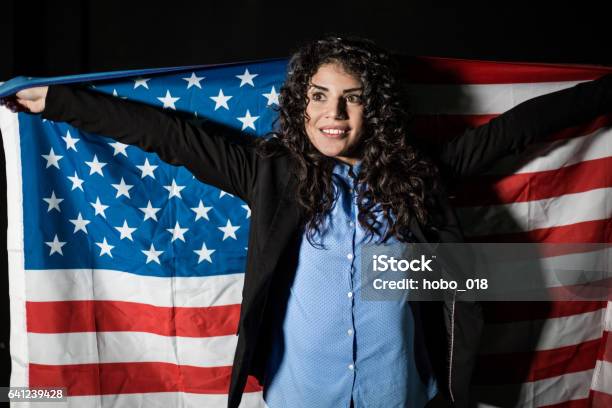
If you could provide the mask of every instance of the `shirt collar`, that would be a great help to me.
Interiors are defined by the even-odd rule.
[[[361,161],[357,161],[353,166],[349,164],[339,160],[335,160],[336,163],[333,169],[333,173],[338,175],[346,179],[350,179],[355,178],[359,173],[361,166]]]

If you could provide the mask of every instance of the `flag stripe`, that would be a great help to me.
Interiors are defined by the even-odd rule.
[[[545,405],[540,408],[586,408],[590,407],[590,402],[589,398],[584,398],[582,399],[577,399],[566,401],[556,404]]]
[[[158,336],[154,334],[134,332],[85,332],[78,333],[44,334],[30,333],[29,337],[30,353],[31,362],[39,364],[54,365],[136,362],[160,362],[198,367],[231,366],[237,341],[237,335],[199,338]]]
[[[574,64],[568,65],[540,63],[506,62],[428,57],[417,57],[409,61],[403,77],[410,82],[429,84],[444,83],[454,84],[458,82],[474,84],[532,82],[564,81],[585,80],[594,79],[606,73],[611,72],[610,68],[599,66]]]
[[[598,375],[594,376],[591,386],[592,391],[609,394],[609,385],[612,381],[612,362],[598,360],[596,366],[595,370]]]
[[[510,353],[536,351],[544,351],[552,349],[558,349],[595,340],[599,340],[602,336],[601,322],[605,313],[604,308],[594,311],[568,316],[543,320],[531,320],[500,324],[489,324],[485,326],[482,338],[480,353],[485,354]],[[515,335],[509,336],[510,332]]]
[[[179,336],[200,337],[223,336],[235,333],[238,326],[240,304],[204,308],[168,307],[161,307],[122,301],[62,301],[60,302],[27,302],[26,307],[28,327],[28,332],[39,333],[56,333],[79,332],[132,331],[148,332],[164,336]],[[66,316],[70,316],[70,319],[62,318]],[[138,315],[138,319],[133,318]]]
[[[536,407],[555,404],[574,399],[580,399],[588,397],[590,383],[594,369],[584,371],[566,374],[559,376],[536,381],[528,381],[524,383],[514,384],[479,386],[474,387],[474,391],[480,397],[478,401],[495,406]],[[496,371],[489,374],[494,377],[502,370],[498,366]]]
[[[69,396],[84,395],[157,392],[185,392],[203,394],[225,394],[228,390],[231,372],[231,366],[210,367],[201,367],[181,366],[173,364],[157,362],[126,362],[120,363],[54,365],[30,364],[30,387],[56,386],[61,385],[66,387]],[[255,377],[250,376],[246,385],[245,392],[262,391]]]
[[[483,303],[483,311],[485,322],[488,324],[508,323],[517,321],[532,320],[538,320],[568,316],[605,309],[607,305],[607,301],[575,301],[571,302],[563,301],[553,301],[549,302],[539,301],[533,302],[489,302]]]
[[[583,81],[572,81],[552,82],[542,83],[524,83],[502,84],[497,83],[484,85],[480,84],[445,85],[433,84],[429,85],[415,84],[410,84],[405,87],[408,96],[412,103],[413,113],[422,115],[426,114],[445,115],[469,115],[498,114],[506,111],[519,104],[532,98],[574,86]]]
[[[205,307],[241,304],[244,274],[233,274],[199,277],[175,277],[171,278],[139,275],[121,271],[98,269],[63,269],[59,270],[27,270],[27,297],[29,301],[43,302],[77,300],[115,300],[119,299],[129,302],[148,304],[163,307]]]
[[[592,391],[591,394],[591,407],[596,408],[604,408],[612,406],[612,395],[606,392]]]
[[[484,207],[467,207],[456,209],[468,235],[483,235],[515,232],[554,227],[588,221],[607,219],[612,216],[612,188],[600,188],[581,193],[567,194],[563,196],[546,199]]]
[[[539,228],[528,231],[502,234],[478,235],[467,236],[466,242],[495,242],[499,243],[508,242],[518,243],[522,242],[563,243],[591,243],[612,242],[612,219],[608,218],[606,219],[589,221],[554,227],[544,228]]]
[[[486,124],[499,115],[499,113],[491,114],[472,114],[468,115],[452,114],[427,114],[415,115],[410,128],[415,137],[434,143],[444,143],[448,141],[453,137],[463,133],[467,128],[474,128]],[[608,114],[599,116],[588,122],[568,127],[552,133],[534,145],[539,145],[553,141],[559,141],[576,138],[594,133],[600,128],[609,127],[612,123],[612,115]],[[529,160],[524,160],[525,154],[529,156],[532,149],[529,148],[518,156],[514,155],[507,157],[500,158],[500,162],[509,163],[505,166],[509,169],[501,173],[504,174],[509,174],[513,172],[511,169],[510,164],[515,167],[517,162],[526,162]]]
[[[530,174],[524,173],[506,177],[496,182],[493,178],[482,178],[478,180],[474,180],[461,187],[460,192],[452,202],[458,207],[482,205],[494,205],[541,200],[568,194],[579,193],[601,188],[612,187],[612,178],[605,177],[612,168],[612,157],[606,157],[599,159],[585,161],[554,170],[548,170]],[[610,150],[609,156],[612,156],[612,144],[609,142]]]
[[[474,377],[474,384],[481,385],[512,384],[546,379],[572,372],[577,372],[594,368],[596,359],[600,344],[600,339],[598,338],[590,341],[556,349],[519,353],[511,353],[491,355],[480,355],[477,361],[477,373]]]
[[[80,396],[68,398],[68,408],[105,408],[128,407],[157,408],[180,407],[212,407],[214,408],[227,406],[227,396],[222,394],[196,394],[184,392],[154,392],[150,393],[112,394],[97,396]],[[262,392],[248,392],[243,394],[240,408],[268,408],[262,398]]]

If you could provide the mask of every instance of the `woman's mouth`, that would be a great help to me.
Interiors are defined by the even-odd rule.
[[[323,129],[319,129],[322,134],[327,137],[336,139],[344,137],[345,135],[349,133],[350,129],[344,128],[321,128]]]

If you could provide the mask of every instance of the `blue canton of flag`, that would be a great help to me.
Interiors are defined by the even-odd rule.
[[[116,269],[138,274],[162,276],[195,276],[244,272],[250,210],[245,203],[225,192],[199,182],[184,168],[165,164],[154,154],[96,135],[88,134],[66,124],[42,120],[38,116],[22,115],[22,163],[31,163],[37,166],[24,167],[24,210],[26,257],[26,269],[57,268],[93,268]],[[159,76],[139,77],[128,80],[97,83],[90,86],[98,91],[168,109],[190,113],[193,121],[213,120],[258,136],[269,132],[276,114],[273,108],[278,106],[278,92],[283,79],[284,62],[266,62],[247,65],[224,66]]]

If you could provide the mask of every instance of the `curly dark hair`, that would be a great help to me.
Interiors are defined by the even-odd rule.
[[[309,101],[307,93],[311,79],[321,65],[329,63],[340,64],[344,70],[361,81],[363,88],[363,131],[359,144],[363,153],[358,179],[358,221],[368,232],[368,236],[378,235],[384,243],[391,235],[403,242],[408,241],[409,224],[413,216],[423,226],[430,224],[431,190],[438,188],[438,168],[411,143],[408,128],[409,116],[404,98],[393,71],[395,66],[389,54],[367,39],[328,37],[307,44],[294,53],[289,62],[286,80],[280,91],[276,137],[260,140],[257,144],[258,151],[263,155],[270,155],[281,150],[288,151],[292,158],[294,176],[297,180],[296,202],[304,209],[305,218],[303,224],[307,231],[307,239],[313,246],[315,233],[320,233],[324,223],[326,213],[332,209],[335,198],[332,180],[332,170],[337,161],[320,153],[311,143],[305,131],[306,108]],[[380,231],[381,223],[377,222],[376,211],[382,211],[387,227],[384,233]]]

